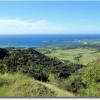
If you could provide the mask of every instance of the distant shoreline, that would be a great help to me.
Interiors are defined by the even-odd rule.
[[[37,34],[39,35],[4,35],[0,36],[0,47],[28,47],[26,48],[33,47],[39,47],[52,46],[71,45],[84,45],[84,43],[86,44],[91,43],[96,44],[94,43],[99,43],[100,41],[100,35],[87,35],[89,34],[85,35],[86,34],[82,35],[84,34],[78,35],[79,34],[75,35],[76,34],[72,35],[73,34],[69,35],[70,34],[63,35],[59,34],[59,35],[52,34],[54,35],[50,34],[52,35],[47,34],[49,35],[41,35]]]

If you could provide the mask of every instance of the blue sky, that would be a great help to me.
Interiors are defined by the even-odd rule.
[[[36,1],[18,1],[0,1],[0,34],[24,34],[22,33],[26,34],[45,33],[79,33],[83,34],[88,33],[100,33],[100,1],[97,2],[93,1],[94,2],[90,1],[53,1]]]

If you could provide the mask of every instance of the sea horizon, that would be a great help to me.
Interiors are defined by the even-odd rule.
[[[8,35],[0,35],[0,47],[35,47],[48,46],[52,46],[67,45],[78,45],[83,44],[79,41],[77,40],[90,39],[100,39],[100,34],[21,34],[17,35],[19,34],[14,35],[16,34],[13,35],[9,34],[11,35],[6,34]]]

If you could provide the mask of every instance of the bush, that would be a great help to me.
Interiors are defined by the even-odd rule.
[[[8,56],[8,52],[7,49],[0,48],[0,59],[2,59],[6,56]]]
[[[6,64],[4,64],[0,63],[0,73],[2,73],[2,74],[7,72],[7,68],[8,68]]]
[[[100,67],[99,62],[98,64],[94,64],[90,66],[88,66],[84,68],[81,69],[81,73],[78,73],[78,71],[70,76],[65,82],[66,85],[65,86],[66,89],[75,93],[78,95],[85,96],[100,96],[100,80],[99,82],[100,78]]]
[[[35,65],[35,64],[32,66],[28,66],[30,67],[25,66],[27,67],[24,66],[21,70],[25,73],[32,77],[33,77],[38,80],[45,82],[49,81],[48,80],[49,75],[45,68],[41,65]]]

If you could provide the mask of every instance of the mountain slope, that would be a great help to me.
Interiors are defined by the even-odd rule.
[[[48,88],[53,91],[54,91],[57,97],[70,97],[75,96],[73,94],[69,92],[59,88],[55,86],[50,84],[37,81],[39,83],[40,83]]]
[[[82,70],[78,70],[76,73],[72,74],[68,79],[67,78],[64,84],[66,84],[66,89],[80,96],[89,97],[99,97],[100,95],[100,63],[96,62],[94,63],[92,63],[86,67],[81,69]]]
[[[74,96],[70,93],[66,91],[60,89],[52,85],[38,81],[37,81],[26,76],[22,74],[17,73],[15,74],[6,74],[0,75],[0,97],[70,97]]]
[[[50,58],[50,57],[44,55],[37,51],[32,48],[19,48],[21,49],[15,48],[11,48],[9,49],[2,49],[3,53],[5,53],[3,58],[2,56],[0,59],[0,63],[1,73],[8,72],[15,72],[19,71],[24,73],[30,76],[36,78],[34,79],[46,82],[49,81],[48,78],[51,73],[55,74],[60,78],[64,78],[68,77],[74,72],[82,67],[83,67],[83,65],[77,64],[72,63],[68,61],[62,61],[58,59],[54,58]],[[6,53],[4,52],[7,52],[7,55],[5,55]]]

